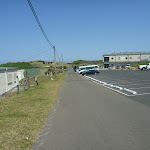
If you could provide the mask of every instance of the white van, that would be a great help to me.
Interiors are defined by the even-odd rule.
[[[91,65],[87,66],[80,66],[79,69],[79,74],[80,74],[85,71],[88,70],[92,69],[97,70],[99,70],[99,66],[97,65]]]

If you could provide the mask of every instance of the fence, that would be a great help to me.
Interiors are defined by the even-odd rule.
[[[54,76],[53,75],[52,72],[48,72],[47,69],[41,69],[40,71],[40,75],[38,76],[34,76],[25,78],[24,80],[20,81],[20,84],[19,82],[19,78],[18,80],[16,75],[15,83],[14,87],[13,87],[8,91],[5,92],[5,90],[1,96],[0,94],[0,99],[8,95],[10,95],[14,93],[18,93],[19,94],[21,92],[23,92],[31,87],[36,86],[39,84],[40,84],[45,80],[52,79],[50,78]]]
[[[39,68],[36,68],[32,69],[25,69],[25,74],[24,75],[25,77],[29,77],[37,75],[40,75],[40,69]]]
[[[49,70],[47,69],[32,69],[20,70],[18,71],[17,69],[11,70],[13,69],[1,69],[0,67],[0,100],[3,96],[4,97],[13,93],[18,93],[18,95],[20,91],[25,91],[25,90],[30,88],[30,87],[38,85],[39,82],[40,84],[45,80],[51,79],[53,78],[50,78],[54,76],[54,72],[47,71]],[[23,77],[27,75],[24,74],[30,75],[26,78]],[[24,79],[20,81],[20,84],[19,81],[22,78],[24,78]],[[63,71],[61,71],[56,72],[59,73]]]
[[[18,68],[4,67],[0,67],[0,95],[1,95],[11,90],[12,91],[16,86],[16,79],[17,75],[20,81],[21,80],[26,77],[32,77],[36,75],[40,75],[40,69],[37,68],[33,69],[18,70]]]

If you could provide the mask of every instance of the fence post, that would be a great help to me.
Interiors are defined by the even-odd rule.
[[[7,73],[7,69],[6,67],[5,76],[5,83],[6,89],[5,87],[5,92],[8,92],[8,84]]]
[[[40,70],[40,83],[42,83],[41,72]]]
[[[28,76],[28,90],[30,87],[30,78]]]
[[[19,85],[17,85],[17,92],[19,95]]]
[[[37,80],[35,75],[34,78],[34,86],[36,86],[36,80]]]
[[[49,80],[50,78],[50,71],[49,73]]]
[[[47,71],[47,79],[49,78],[48,75],[49,76]]]
[[[17,88],[17,92],[19,95],[19,79],[17,75],[16,78],[16,82]]]
[[[25,81],[25,85],[23,91],[24,93],[28,80],[27,78]]]

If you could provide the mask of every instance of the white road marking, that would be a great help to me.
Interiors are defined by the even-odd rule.
[[[116,80],[116,82],[110,82],[111,83],[113,84],[113,83],[131,83],[132,81],[131,82],[128,82],[128,81],[127,82],[121,82]],[[142,80],[142,84],[143,82],[149,82],[149,80]],[[138,80],[137,81],[133,81],[134,83],[136,82],[137,83],[139,82],[141,83],[141,81]],[[109,81],[108,82],[109,82]]]
[[[139,83],[140,84],[134,84],[122,85],[119,86],[126,86],[135,85],[139,85],[143,83]],[[149,84],[150,86],[150,83],[144,83],[145,84]]]
[[[91,80],[95,83],[104,87],[112,90],[113,91],[117,92],[121,94],[129,97],[132,96],[138,96],[145,95],[149,95],[150,93],[146,93],[136,94],[138,93],[130,95],[123,92],[119,90],[117,90],[107,86],[108,84],[109,86],[109,84],[98,80],[91,77],[85,76],[84,77]],[[128,90],[133,89],[137,89],[146,88],[150,88],[150,87],[141,87],[137,88],[131,88]],[[129,84],[127,85],[120,85],[123,86],[137,85],[140,85],[138,84]],[[144,81],[148,81],[150,80],[146,80]],[[149,84],[150,84],[150,83],[146,83]],[[106,84],[103,84],[104,83]],[[113,86],[114,88],[114,85]]]
[[[116,90],[112,88],[102,85],[101,84],[94,81],[93,82],[100,85],[104,87],[112,90],[121,94],[125,95],[126,96],[131,96],[129,95],[124,93],[118,90]]]
[[[135,95],[137,94],[137,92],[130,89],[128,89],[124,88],[124,91],[131,93]]]
[[[140,87],[138,88],[129,88],[132,89],[139,89],[146,88],[150,88],[150,87]]]
[[[141,95],[149,95],[150,93],[144,93],[140,94],[136,94],[140,96]]]
[[[106,84],[103,84],[104,82],[94,79],[93,81],[93,78],[86,76],[84,77],[90,79],[95,83],[98,84],[104,87],[112,90],[121,94],[125,95],[126,96],[131,96],[129,95],[124,93],[120,91],[107,86],[107,82]],[[120,88],[119,87],[119,89],[120,89]]]

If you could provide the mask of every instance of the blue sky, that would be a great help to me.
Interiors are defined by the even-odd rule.
[[[115,52],[136,52],[141,51],[150,52],[150,1],[146,0],[31,0],[33,6],[44,29],[51,43],[56,46],[59,57],[63,54],[64,60],[65,62],[69,62],[80,59],[87,60],[101,60],[103,54]],[[38,60],[53,61],[53,49],[51,49],[43,36],[38,26],[26,0],[1,0],[0,11],[0,63],[11,62]],[[40,53],[44,51],[48,51],[41,55]]]

